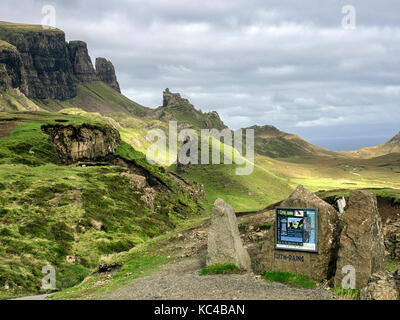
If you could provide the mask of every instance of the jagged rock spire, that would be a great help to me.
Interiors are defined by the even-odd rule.
[[[117,80],[115,69],[111,61],[109,61],[104,58],[100,57],[96,59],[96,71],[97,75],[101,81],[102,81],[112,88],[121,93],[120,86]]]

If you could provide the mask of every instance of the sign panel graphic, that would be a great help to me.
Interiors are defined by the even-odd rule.
[[[276,212],[275,249],[291,250],[313,252],[318,252],[318,209],[286,208],[281,208],[277,207]]]

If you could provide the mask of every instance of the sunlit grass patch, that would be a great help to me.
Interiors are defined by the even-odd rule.
[[[300,287],[312,289],[317,287],[317,282],[304,275],[299,275],[287,272],[273,272],[265,271],[261,274],[266,278],[267,281],[273,281],[294,285]]]
[[[340,299],[353,300],[359,300],[360,298],[360,290],[358,289],[345,289],[342,287],[335,287],[332,291],[335,296]]]

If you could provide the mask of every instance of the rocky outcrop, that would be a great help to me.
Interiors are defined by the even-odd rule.
[[[102,58],[99,63],[98,73],[94,68],[89,55],[86,43],[81,41],[66,42],[64,32],[58,29],[44,30],[41,26],[25,25],[0,22],[0,90],[6,90],[12,88],[17,88],[29,98],[66,100],[73,98],[77,95],[77,84],[103,80],[109,85],[120,92],[114,69],[111,63]]]
[[[361,300],[399,300],[399,288],[396,280],[394,275],[387,271],[383,271],[378,273],[373,274],[369,280],[367,286],[361,290],[360,295]]]
[[[213,111],[208,113],[204,113],[200,110],[198,110],[192,105],[188,99],[184,98],[183,99],[179,93],[172,93],[167,87],[163,93],[163,105],[156,110],[153,116],[154,118],[166,121],[177,121],[179,129],[194,127],[205,129],[216,129],[220,130],[228,128],[227,127],[220,118],[217,112]]]
[[[222,264],[232,264],[243,270],[251,271],[251,261],[248,252],[243,246],[239,233],[236,216],[233,208],[221,199],[217,199],[214,204],[211,215],[211,223],[208,232],[207,266]]]
[[[0,90],[8,90],[14,88],[21,88],[21,90],[27,92],[27,87],[25,69],[24,69],[21,55],[15,47],[5,42],[0,40]]]
[[[308,276],[313,279],[320,281],[333,278],[336,270],[335,267],[339,243],[338,243],[340,228],[338,213],[333,207],[318,197],[313,193],[300,185],[286,200],[281,203],[281,207],[307,208],[318,209],[318,253],[298,252],[279,250],[275,250],[275,228],[274,226],[269,229],[261,251],[258,257],[259,262],[263,269],[270,271],[283,272],[289,272]]]
[[[58,124],[54,125],[48,125],[42,126],[42,130],[49,135],[52,142],[58,154],[61,161],[66,164],[73,163],[80,161],[100,161],[114,153],[116,149],[121,143],[121,139],[118,131],[108,126],[96,126],[85,124],[75,126],[71,125],[65,126]]]
[[[118,92],[121,93],[120,87],[116,76],[115,69],[112,63],[104,58],[97,58],[96,61],[96,70],[97,76],[99,79]]]
[[[77,80],[82,83],[91,82],[99,80],[95,71],[92,64],[91,59],[88,53],[87,44],[82,41],[71,41],[69,44],[69,49],[70,59],[73,69],[74,74]]]
[[[386,252],[389,257],[393,259],[400,260],[400,218],[395,219],[393,218],[394,219],[389,219],[387,220],[383,229],[385,245]]]
[[[179,93],[173,93],[168,89],[170,88],[166,88],[163,92],[163,107],[180,105],[179,104],[179,102],[184,102],[188,103],[190,102],[186,99],[183,101]]]
[[[365,191],[352,191],[350,194],[348,210],[344,213],[343,220],[344,226],[340,238],[340,247],[338,255],[337,268],[335,279],[335,286],[341,286],[344,275],[340,271],[345,266],[350,265],[355,268],[356,284],[356,289],[362,289],[367,285],[371,275],[384,270],[385,266],[384,252],[385,252],[382,224],[378,209],[376,195]]]

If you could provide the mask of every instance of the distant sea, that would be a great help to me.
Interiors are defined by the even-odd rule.
[[[392,138],[391,136],[383,137],[354,137],[350,136],[348,137],[321,138],[303,137],[308,141],[315,145],[334,151],[349,151],[356,150],[360,148],[365,147],[375,146],[384,143],[388,141]]]

